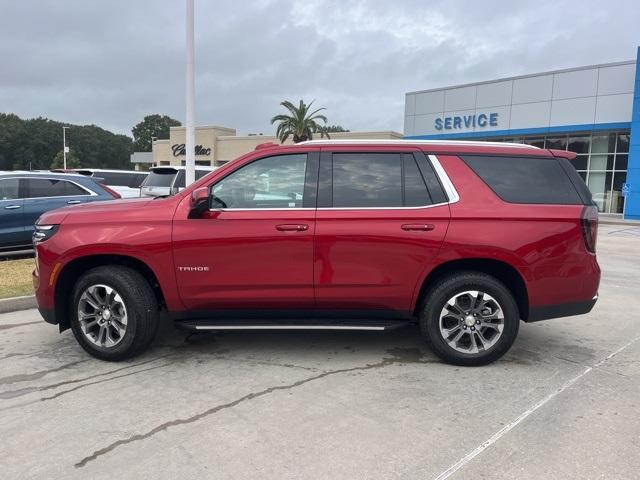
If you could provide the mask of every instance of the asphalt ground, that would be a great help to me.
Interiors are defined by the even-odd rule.
[[[589,315],[523,325],[511,351],[500,361],[480,369],[449,366],[438,361],[423,342],[416,327],[387,332],[238,332],[190,335],[165,323],[152,350],[130,361],[116,364],[94,360],[80,349],[69,331],[59,335],[56,327],[44,323],[35,309],[0,315],[0,476],[4,479],[49,478],[113,478],[410,479],[564,479],[640,479],[640,227],[604,225],[599,229],[598,254],[603,273],[599,302]]]

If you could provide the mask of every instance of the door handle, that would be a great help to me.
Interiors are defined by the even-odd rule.
[[[5,207],[5,209],[10,210],[21,208],[21,205],[9,205]]]
[[[82,202],[79,200],[71,200],[66,203],[68,204],[78,204]]]
[[[400,227],[406,231],[431,231],[435,229],[435,226],[432,224],[404,224]]]
[[[281,225],[276,225],[276,229],[279,231],[305,231],[309,229],[308,225],[304,224],[279,224]]]

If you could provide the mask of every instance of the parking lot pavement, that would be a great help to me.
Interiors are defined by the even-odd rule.
[[[189,335],[165,324],[153,349],[137,359],[117,364],[96,361],[82,352],[69,332],[59,335],[56,327],[45,324],[35,310],[0,315],[0,462],[3,478],[224,478],[441,479],[638,478],[640,457],[640,314],[636,307],[640,293],[640,227],[601,226],[598,249],[603,275],[599,301],[591,315],[521,325],[520,335],[511,351],[499,362],[483,368],[461,368],[441,364],[423,344],[415,327],[384,333],[236,333]]]

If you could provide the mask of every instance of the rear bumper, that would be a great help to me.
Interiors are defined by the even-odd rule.
[[[550,305],[530,308],[529,317],[526,321],[527,323],[550,319],[564,317],[586,314],[591,311],[598,299],[597,293],[591,300],[587,301],[562,304]]]

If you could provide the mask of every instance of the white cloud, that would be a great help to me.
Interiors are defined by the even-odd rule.
[[[636,31],[640,8],[635,1],[602,2],[590,1],[505,1],[337,0],[264,0],[249,2],[196,0],[197,122],[232,126],[243,132],[273,132],[269,119],[278,112],[280,100],[316,99],[316,105],[327,106],[329,121],[356,130],[402,129],[404,92],[559,68],[635,58],[638,41]],[[184,2],[113,0],[109,2],[65,1],[35,1],[5,2],[0,11],[0,111],[13,112],[25,117],[40,116],[79,123],[94,123],[126,134],[147,113],[167,113],[181,120],[184,115]]]

